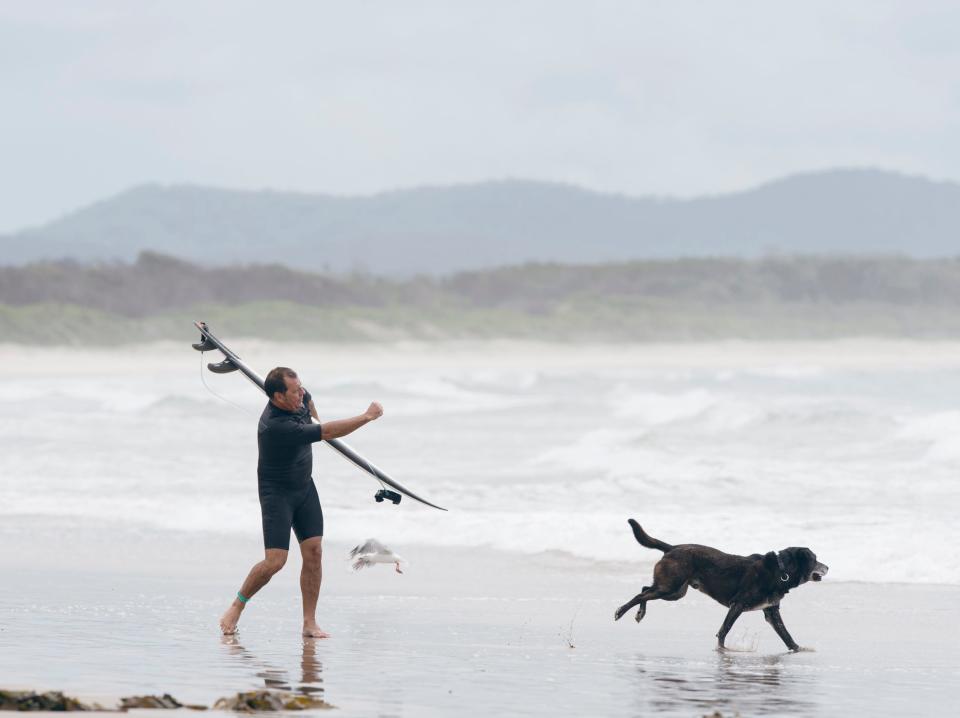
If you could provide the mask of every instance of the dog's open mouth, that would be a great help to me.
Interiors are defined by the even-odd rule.
[[[813,572],[811,577],[813,581],[818,582],[822,580],[823,576],[823,574],[815,572]]]

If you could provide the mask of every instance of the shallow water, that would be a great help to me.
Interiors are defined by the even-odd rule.
[[[724,609],[699,596],[677,604],[653,604],[642,624],[611,621],[611,600],[584,595],[574,598],[457,596],[326,593],[320,605],[331,640],[300,639],[292,573],[259,597],[236,638],[217,638],[212,622],[223,603],[220,582],[161,578],[24,574],[16,598],[0,601],[0,672],[7,686],[54,687],[106,702],[121,695],[169,692],[182,701],[208,704],[235,691],[267,688],[312,694],[338,707],[338,714],[396,716],[505,713],[513,715],[702,715],[716,710],[743,715],[938,715],[960,688],[955,644],[960,635],[951,619],[960,591],[950,588],[848,584],[802,588],[784,604],[787,623],[803,643],[815,642],[817,651],[789,655],[757,615],[740,620],[729,643],[746,651],[720,654],[711,648]],[[590,592],[618,594],[626,588],[594,575]],[[535,564],[530,567],[550,586],[558,576]],[[383,573],[372,580],[383,588],[397,584]]]

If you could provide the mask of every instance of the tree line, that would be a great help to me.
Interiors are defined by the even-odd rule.
[[[393,279],[364,274],[338,275],[301,271],[280,265],[205,267],[153,252],[143,252],[135,262],[83,264],[73,261],[41,262],[18,267],[0,267],[0,304],[16,307],[38,304],[63,304],[89,308],[127,317],[143,317],[198,305],[230,305],[254,302],[277,301],[324,308],[447,307],[451,309],[499,309],[535,314],[554,311],[572,304],[611,305],[649,301],[709,306],[726,305],[834,305],[853,304],[960,307],[960,259],[921,260],[893,257],[772,257],[756,260],[723,258],[651,260],[593,265],[531,264],[453,274],[449,276]]]

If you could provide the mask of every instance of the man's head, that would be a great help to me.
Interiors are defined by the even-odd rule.
[[[304,390],[298,376],[292,369],[285,367],[276,367],[267,374],[264,384],[265,391],[273,404],[279,408],[292,412],[301,410],[303,402]]]

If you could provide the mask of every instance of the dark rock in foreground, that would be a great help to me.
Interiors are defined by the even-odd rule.
[[[267,691],[251,691],[236,694],[236,696],[221,698],[214,705],[214,709],[229,710],[246,713],[252,713],[268,711],[289,711],[315,709],[326,709],[335,707],[325,701],[308,696]]]
[[[51,691],[39,694],[31,691],[12,691],[0,690],[0,710],[17,711],[79,711],[104,710],[97,704],[87,705],[74,698],[69,697],[58,691]]]
[[[219,699],[214,705],[214,709],[229,710],[245,713],[326,709],[335,707],[324,701],[305,695],[266,691],[250,691]],[[0,690],[0,710],[15,711],[110,711],[99,704],[86,704],[59,691],[40,693],[29,691],[16,691]],[[206,706],[183,704],[167,693],[161,696],[146,695],[121,698],[118,713],[132,709],[178,709],[207,710]]]
[[[130,709],[143,708],[150,709],[172,709],[185,708],[193,710],[207,710],[206,706],[182,704],[169,694],[165,694],[162,696],[136,696],[121,698],[121,702],[119,710],[124,711]]]
[[[38,693],[30,691],[14,691],[0,690],[0,710],[19,711],[53,711],[57,712],[74,711],[108,711],[112,710],[96,703],[86,704],[74,698],[66,696],[61,691],[52,691],[44,693]],[[118,712],[124,712],[130,709],[176,709],[207,710],[206,706],[183,704],[168,694],[161,696],[135,696],[121,698]]]

